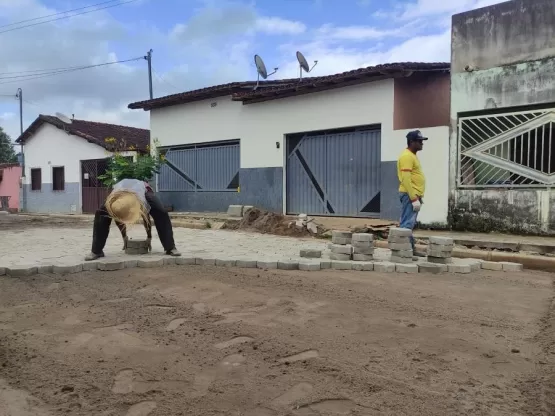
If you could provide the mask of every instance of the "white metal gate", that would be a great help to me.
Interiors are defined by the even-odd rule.
[[[458,130],[458,188],[511,187],[546,187],[555,185],[555,136],[554,132],[555,109],[547,109],[463,117],[459,117]]]

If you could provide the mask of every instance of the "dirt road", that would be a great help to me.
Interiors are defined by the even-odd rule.
[[[169,267],[161,269],[134,269],[108,273],[94,272],[68,276],[43,275],[25,279],[0,278],[0,416],[88,415],[165,416],[175,415],[296,416],[376,415],[553,415],[553,377],[552,281],[550,275],[538,273],[502,274],[483,272],[469,276],[323,272],[311,273],[192,267]]]

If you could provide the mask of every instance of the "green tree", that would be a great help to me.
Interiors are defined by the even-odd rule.
[[[17,157],[12,144],[10,136],[5,132],[1,126],[0,128],[0,163],[17,163]]]

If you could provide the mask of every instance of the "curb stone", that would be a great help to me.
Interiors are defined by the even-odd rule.
[[[121,270],[125,268],[125,261],[118,260],[108,261],[104,260],[106,261],[102,261],[98,262],[98,270],[103,271],[112,271]]]
[[[98,270],[98,262],[97,262],[91,261],[93,262],[84,262],[82,265],[83,271],[94,271]],[[127,262],[126,261],[125,268],[131,268],[127,266]]]
[[[192,265],[196,264],[196,258],[194,257],[178,257],[176,260],[176,264],[179,265]]]
[[[277,265],[279,270],[298,270],[299,268],[299,262],[293,261],[278,261]]]
[[[53,265],[41,265],[37,267],[37,273],[40,274],[51,274],[53,271]]]
[[[196,265],[213,266],[215,266],[215,259],[211,258],[197,258],[196,261]]]
[[[126,260],[125,263],[125,268],[137,268],[138,266],[138,260]]]
[[[391,273],[395,271],[396,265],[395,263],[387,262],[377,262],[375,263],[374,264],[374,271],[384,273]]]
[[[83,267],[82,264],[77,264],[75,265],[54,265],[52,268],[52,273],[57,274],[61,274],[61,275],[78,273],[83,271]]]
[[[141,268],[152,268],[159,267],[164,265],[164,260],[162,259],[145,259],[143,260],[138,260],[138,267]]]
[[[14,277],[27,277],[38,273],[38,267],[32,266],[14,266],[7,269],[6,268],[6,272],[9,276]]]
[[[373,271],[374,269],[374,262],[362,261],[361,262],[357,262],[352,264],[352,270],[361,271]]]
[[[330,256],[329,256],[332,261],[349,261],[351,260],[351,256],[346,254],[341,254],[331,253]]]
[[[331,264],[331,268],[337,270],[352,270],[352,263],[349,261],[332,261]]]
[[[471,266],[468,264],[451,264],[449,265],[448,266],[448,270],[450,273],[467,274],[471,273],[472,271]]]
[[[396,264],[396,268],[395,271],[399,273],[407,273],[411,274],[419,272],[419,268],[417,264]]]
[[[519,263],[507,262],[501,262],[503,271],[512,272],[518,272],[523,271],[523,265]]]
[[[320,262],[312,261],[302,261],[300,262],[299,263],[299,270],[306,271],[317,271],[321,270],[321,264]]]
[[[489,261],[483,261],[481,264],[482,269],[486,270],[497,271],[502,271],[503,269],[503,264]]]
[[[216,259],[215,264],[216,266],[223,267],[232,267],[236,266],[236,260],[230,259]]]
[[[443,272],[443,268],[442,265],[435,264],[429,263],[421,263],[419,264],[418,265],[419,271],[420,273],[424,273],[439,274]]]
[[[176,257],[167,257],[163,258],[163,264],[166,265],[176,265]]]
[[[260,269],[278,269],[278,262],[276,261],[257,261],[257,268]]]
[[[237,267],[242,268],[257,268],[257,262],[256,260],[238,259],[236,262]]]
[[[322,270],[332,269],[331,268],[331,260],[323,260],[320,262],[320,266]]]

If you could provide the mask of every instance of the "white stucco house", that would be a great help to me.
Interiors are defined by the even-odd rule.
[[[39,115],[15,142],[23,145],[25,175],[22,179],[20,198],[21,211],[41,213],[94,213],[105,199],[109,191],[97,178],[106,172],[107,158],[111,155],[110,146],[104,139],[114,138],[120,143],[125,143],[123,150],[129,150],[129,156],[146,150],[150,140],[149,130],[117,125],[81,120],[69,120],[63,121],[55,116]]]
[[[308,214],[399,219],[399,202],[396,160],[406,145],[406,135],[410,130],[419,129],[430,138],[420,156],[427,178],[427,192],[420,220],[425,223],[446,222],[448,205],[449,63],[397,63],[364,68],[329,76],[267,82],[235,82],[129,104],[129,108],[150,111],[150,136],[159,140],[168,162],[159,174],[157,186],[162,199],[176,211],[225,211],[230,204],[255,205],[269,210],[291,214],[304,213]]]

